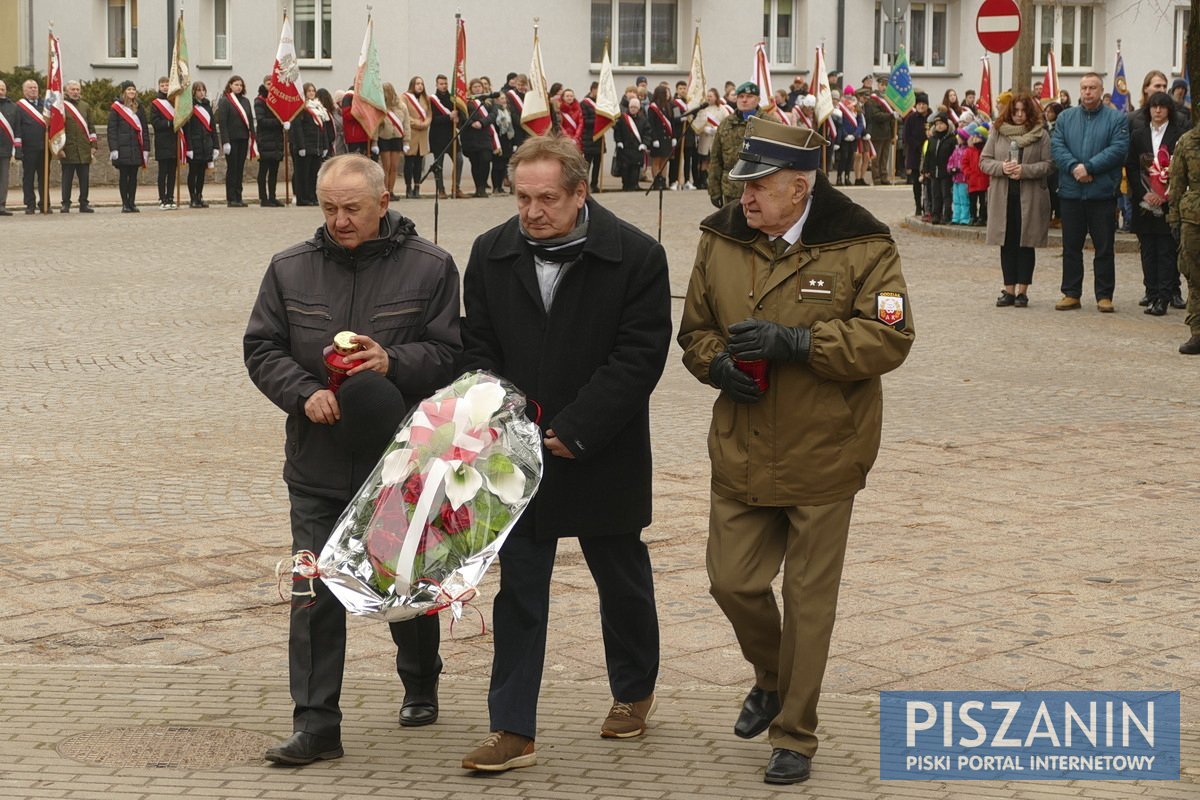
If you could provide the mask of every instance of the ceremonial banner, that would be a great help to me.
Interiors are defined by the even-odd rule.
[[[383,92],[378,55],[373,39],[373,19],[369,16],[354,83],[354,91],[351,109],[351,113],[359,122],[370,137],[374,138],[384,118],[386,110],[386,103]]]
[[[468,84],[465,64],[467,51],[467,41],[465,29],[465,21],[456,13],[456,41],[453,92],[456,104],[465,110],[468,97]]]
[[[59,39],[50,31],[49,36],[49,68],[43,113],[47,117],[50,152],[58,155],[66,141],[65,126],[65,108]]]
[[[1040,96],[1041,104],[1044,106],[1051,102],[1057,102],[1059,94],[1059,85],[1056,66],[1056,61],[1053,48],[1052,46],[1047,55],[1047,67]]]
[[[759,87],[759,109],[768,109],[774,107],[774,97],[767,57],[765,43],[759,42],[755,47],[755,56],[751,79]]]
[[[977,110],[989,116],[993,116],[993,110],[992,89],[990,71],[990,62],[988,56],[986,55],[981,58],[982,64],[981,86],[979,92],[977,103]]]
[[[525,97],[525,105],[521,115],[521,124],[532,136],[543,135],[549,131],[553,123],[549,107],[548,89],[541,58],[538,25],[534,25],[534,44],[529,76],[529,87]]]
[[[599,79],[597,98],[595,102],[596,112],[596,120],[594,126],[593,141],[602,138],[607,130],[612,127],[616,120],[621,115],[620,106],[620,98],[615,85],[608,46],[606,41]]]
[[[1122,55],[1118,48],[1116,60],[1116,66],[1114,72],[1114,83],[1111,95],[1111,100],[1114,106],[1119,110],[1126,111],[1129,104],[1129,93],[1127,85],[1125,67]]]
[[[168,98],[174,103],[173,129],[178,132],[193,114],[193,93],[188,52],[184,31],[183,13],[181,10],[177,23],[176,33],[169,74]]]
[[[891,71],[887,88],[885,93],[888,99],[900,114],[906,114],[915,104],[915,93],[913,89],[906,50],[904,45],[898,45],[895,61]]]
[[[828,79],[826,64],[822,47],[817,46],[814,62],[814,80],[816,84],[815,97],[815,130],[822,130],[834,109],[834,105],[832,97],[832,91]],[[829,135],[827,131],[825,135]]]
[[[285,10],[280,39],[270,81],[267,87],[268,93],[265,103],[281,122],[290,122],[304,107],[305,102],[302,95],[300,75],[294,43],[292,23]]]
[[[698,24],[695,31],[691,68],[689,72],[686,98],[690,107],[704,104],[707,85],[703,65],[700,31]]]

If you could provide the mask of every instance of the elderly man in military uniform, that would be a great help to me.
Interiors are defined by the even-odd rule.
[[[886,96],[886,92],[889,76],[885,73],[878,73],[876,77],[876,91],[863,103],[868,137],[873,140],[877,155],[872,164],[872,180],[874,185],[891,185],[894,176],[893,158],[897,136],[897,128],[900,117],[899,113]]]
[[[1177,263],[1179,270],[1187,281],[1188,287],[1185,321],[1190,331],[1190,338],[1179,346],[1179,353],[1187,355],[1200,355],[1200,203],[1196,200],[1200,192],[1200,128],[1193,127],[1179,138],[1171,162],[1168,195],[1171,199],[1168,209],[1167,220],[1179,248]]]
[[[710,155],[708,188],[711,201],[717,208],[736,202],[742,195],[742,184],[728,179],[728,173],[737,161],[745,134],[747,120],[759,114],[759,88],[755,83],[747,81],[739,85],[736,90],[736,111],[720,121],[711,148]]]
[[[755,679],[734,727],[734,734],[750,739],[768,730],[772,752],[765,773],[766,783],[789,784],[807,780],[817,745],[817,706],[828,653],[853,502],[877,454],[881,436],[882,402],[881,376],[903,363],[914,340],[914,326],[898,252],[887,227],[836,189],[818,169],[824,138],[812,131],[754,118],[748,122],[744,148],[728,178],[745,186],[740,203],[728,205],[705,219],[678,335],[686,366],[700,382],[719,388],[709,434],[712,480],[707,564],[712,594],[732,624],[744,657],[753,666]],[[782,617],[771,584],[783,566]]]

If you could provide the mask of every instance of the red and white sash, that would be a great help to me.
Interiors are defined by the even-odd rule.
[[[166,118],[173,121],[175,111],[173,106],[164,98],[155,98],[152,105]]]
[[[735,113],[735,109],[723,100],[720,104],[725,110],[727,116]]]
[[[443,104],[436,94],[429,94],[428,96],[431,106],[431,111],[434,113],[446,116],[450,116],[451,110]]]
[[[42,127],[46,127],[47,123],[41,112],[24,97],[17,102],[17,106],[23,110]]]
[[[389,109],[385,114],[398,133],[401,138],[406,135],[403,125],[398,115],[393,111]]]
[[[519,113],[523,112],[524,105],[522,99],[515,89],[509,89],[507,93],[510,102],[514,104]]]
[[[656,115],[663,126],[667,136],[670,137],[673,130],[672,126],[669,120],[658,106],[653,102],[648,106]]]
[[[795,113],[797,117],[795,125],[806,127],[812,129],[814,125],[813,117],[806,112],[803,107],[798,104],[795,107]],[[773,109],[783,123],[782,115],[778,106],[774,106]]]
[[[674,103],[681,113],[686,113],[688,110],[687,102],[683,99],[677,97],[673,99],[673,103]]]
[[[428,114],[418,98],[412,92],[405,92],[404,95],[411,109],[420,117],[420,121],[424,122],[428,119]]]
[[[706,120],[708,125],[714,128],[719,127],[720,121],[719,119],[715,118],[711,112],[706,113]]]
[[[634,135],[640,144],[643,141],[638,127],[630,114],[623,114],[623,119],[630,130]]]
[[[137,138],[139,149],[143,155],[143,166],[146,166],[146,147],[144,143],[142,124],[137,115],[122,103],[114,101],[111,107],[121,117],[133,128]]]
[[[953,123],[952,127],[956,130],[959,125],[960,115],[954,112],[953,108],[947,108],[947,113]]]
[[[63,102],[70,115],[81,128],[87,136],[90,142],[95,142],[97,139],[95,132],[91,131],[86,120],[76,106],[72,103],[68,101]]]
[[[885,95],[878,93],[871,95],[872,98],[876,100],[882,105],[891,113],[895,114],[897,110],[886,97]]]
[[[489,120],[490,116],[486,108],[478,101],[473,99],[468,102],[468,109],[472,115],[476,115],[480,120]],[[494,124],[488,126],[494,150],[501,150],[499,136]]]
[[[0,130],[3,130],[4,132],[10,140],[14,148],[21,146],[21,139],[17,137],[11,125],[5,116],[0,112]]]
[[[569,114],[565,112],[561,114],[561,118],[563,126],[563,130],[565,134],[573,138],[577,133],[581,125],[582,124]]]
[[[249,135],[249,150],[248,154],[250,158],[255,158],[259,156],[255,135],[249,118],[245,110],[241,105],[237,96],[226,92],[225,97],[232,105],[242,119],[245,125]]]
[[[193,114],[200,122],[207,131],[212,132],[212,120],[211,115],[205,107],[200,105],[195,105],[193,109]]]

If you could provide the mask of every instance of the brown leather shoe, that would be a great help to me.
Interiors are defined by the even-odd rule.
[[[656,696],[652,692],[649,697],[631,704],[615,700],[601,729],[601,737],[606,738],[631,738],[643,734],[646,730],[646,723],[657,708]]]
[[[1055,310],[1072,310],[1081,308],[1081,303],[1079,299],[1074,297],[1064,296],[1054,306]]]
[[[1111,299],[1107,298],[1102,298],[1097,301],[1097,311],[1104,313],[1111,313],[1115,312],[1115,308]]]
[[[522,767],[533,766],[536,762],[535,744],[533,739],[509,732],[501,731],[493,731],[477,748],[462,759],[463,769],[493,772],[500,772]]]

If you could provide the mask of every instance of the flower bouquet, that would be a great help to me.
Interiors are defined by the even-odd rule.
[[[535,492],[542,475],[542,437],[538,426],[525,417],[526,399],[513,385],[487,372],[477,371],[463,375],[410,411],[376,467],[341,516],[320,555],[317,566],[320,577],[351,613],[395,622],[450,608],[457,618],[501,546]]]

